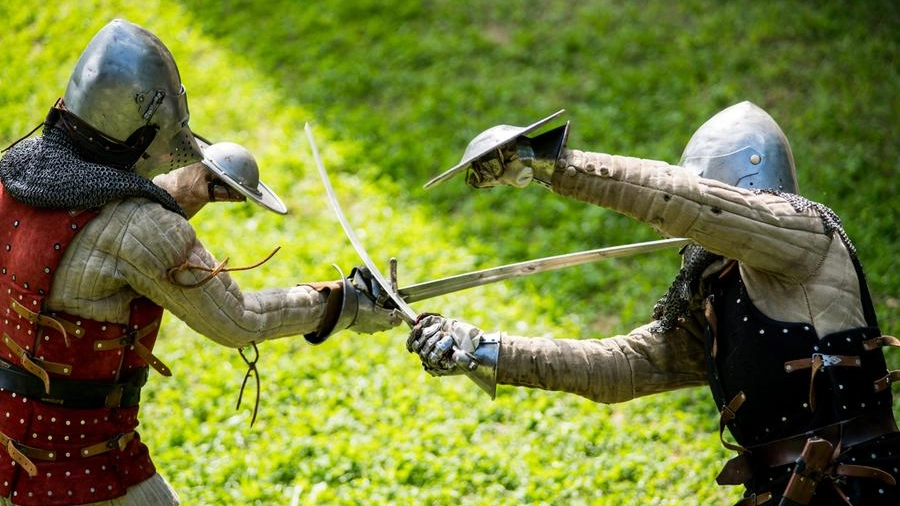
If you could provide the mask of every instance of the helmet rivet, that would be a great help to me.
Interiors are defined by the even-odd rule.
[[[761,161],[761,157],[757,154],[753,154],[750,158],[750,163],[754,165],[758,165]]]

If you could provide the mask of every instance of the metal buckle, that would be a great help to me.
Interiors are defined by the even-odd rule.
[[[842,361],[842,357],[838,355],[831,355],[816,353],[812,355],[814,363],[817,359],[821,360],[821,367],[827,367],[840,365]]]

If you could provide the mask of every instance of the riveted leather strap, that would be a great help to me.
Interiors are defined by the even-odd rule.
[[[34,470],[35,475],[28,471],[31,476],[36,475],[36,468],[31,460],[50,461],[56,461],[60,456],[59,451],[31,447],[11,439],[0,431],[0,443],[5,447],[12,458],[22,466]],[[77,453],[66,454],[65,456],[78,456],[84,458],[90,457],[114,450],[123,451],[136,436],[136,432],[132,431],[125,433],[121,433],[107,440],[81,448]]]
[[[784,368],[787,373],[810,368],[811,370],[809,388],[809,397],[808,404],[810,411],[815,411],[816,404],[815,395],[815,379],[818,372],[826,367],[840,366],[845,367],[861,367],[862,364],[860,356],[831,355],[815,353],[809,358],[804,358],[785,362]]]
[[[812,369],[812,373],[814,374],[823,367],[839,366],[856,367],[861,367],[861,360],[859,356],[836,355],[829,355],[816,353],[809,357],[785,362],[784,366],[785,372],[791,373],[799,370]]]
[[[846,464],[840,464],[834,467],[833,475],[869,479],[876,479],[890,485],[896,485],[896,479],[889,473],[880,469],[870,466]]]
[[[893,336],[882,335],[875,338],[870,339],[863,342],[863,350],[870,351],[885,347],[900,347],[900,339]],[[885,376],[875,381],[874,388],[874,392],[880,392],[889,388],[893,382],[900,381],[900,370],[891,370]]]
[[[136,433],[133,431],[127,433],[119,434],[109,440],[85,447],[78,452],[81,457],[89,457],[101,454],[113,450],[123,451],[129,443],[135,438]]]
[[[69,336],[70,334],[80,338],[84,335],[85,330],[81,327],[72,323],[62,319],[58,319],[48,315],[38,313],[29,309],[12,298],[10,301],[10,308],[17,314],[24,319],[35,325],[49,327],[53,328],[62,334],[64,340],[67,347],[69,346]]]
[[[1,433],[0,434],[0,441],[6,440],[3,444],[6,449],[9,456],[25,470],[30,477],[33,477],[37,475],[37,469],[35,465],[19,448],[18,444]]]
[[[13,340],[7,333],[3,334],[2,342],[19,360],[23,369],[33,374],[42,380],[46,393],[50,393],[50,380],[48,372],[66,376],[71,375],[72,370],[72,366],[68,364],[64,364],[42,360],[32,357],[30,353]]]
[[[900,347],[900,339],[893,336],[882,335],[874,338],[863,341],[862,345],[865,351],[870,351],[887,346],[888,347]]]
[[[156,330],[158,322],[154,322],[142,328],[134,330],[121,337],[107,340],[99,340],[94,343],[94,349],[98,351],[102,351],[131,346],[140,357],[158,372],[162,375],[168,377],[172,375],[171,370],[145,346],[139,340]]]
[[[746,394],[742,391],[735,395],[729,403],[721,408],[720,413],[720,427],[719,434],[721,443],[725,448],[742,453],[747,451],[745,448],[739,445],[727,442],[724,438],[724,429],[729,422],[735,419],[737,410],[741,407],[746,400]]]
[[[894,382],[900,381],[900,370],[889,371],[887,375],[875,381],[874,386],[875,392],[880,392],[890,387],[890,385]]]

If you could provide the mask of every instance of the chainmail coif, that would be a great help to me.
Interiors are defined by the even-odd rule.
[[[686,317],[694,308],[692,304],[698,304],[700,300],[694,300],[704,270],[714,262],[722,257],[714,254],[695,244],[690,244],[684,248],[682,267],[666,294],[654,306],[652,316],[657,321],[652,330],[656,332],[665,332],[674,329],[679,318]],[[846,246],[852,256],[856,258],[856,249],[842,227],[841,220],[830,208],[795,194],[768,189],[764,190],[756,190],[755,194],[768,193],[782,197],[799,213],[812,209],[821,219],[826,234],[836,233]]]
[[[76,147],[61,129],[45,125],[42,136],[23,140],[11,147],[0,160],[0,181],[8,192],[17,200],[36,207],[59,209],[87,209],[100,207],[110,202],[130,197],[142,197],[155,201],[168,210],[184,216],[182,209],[170,194],[143,176],[85,160],[79,155]]]

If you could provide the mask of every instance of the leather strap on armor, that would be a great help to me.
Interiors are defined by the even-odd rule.
[[[170,368],[165,365],[160,359],[155,356],[149,348],[142,344],[140,340],[147,335],[154,334],[158,327],[158,321],[155,321],[142,328],[134,330],[119,338],[106,340],[101,340],[95,341],[94,346],[96,350],[107,350],[131,346],[136,353],[149,365],[162,375],[168,377],[172,375]]]
[[[827,441],[837,448],[845,449],[890,433],[897,432],[898,428],[891,413],[886,411],[879,411],[864,414],[849,420],[824,427],[808,433],[746,449],[739,455],[729,460],[725,465],[716,480],[719,485],[736,485],[745,483],[752,478],[754,464],[772,468],[794,463],[800,457],[809,438],[819,438]]]
[[[19,445],[11,439],[0,433],[0,437],[5,440],[4,446],[8,453],[15,463],[18,463],[26,471],[29,476],[33,477],[37,475],[37,469],[35,465],[21,450]]]
[[[825,367],[839,366],[846,367],[861,367],[862,363],[860,356],[834,355],[828,355],[820,353],[814,353],[812,357],[787,361],[784,366],[785,372],[790,373],[808,368],[811,369],[809,389],[809,398],[808,403],[811,411],[815,411],[816,406],[815,381],[817,373]]]
[[[51,461],[56,461],[59,455],[57,451],[32,447],[19,443],[0,432],[0,444],[6,448],[11,458],[24,467],[31,477],[37,475],[37,470],[32,460]],[[136,433],[132,431],[127,433],[119,434],[109,440],[83,447],[76,453],[68,453],[69,458],[73,454],[85,458],[95,456],[115,449],[121,451],[136,437]]]
[[[720,411],[719,435],[721,444],[728,449],[741,452],[746,452],[747,450],[740,445],[727,442],[724,438],[724,432],[725,428],[729,422],[735,419],[737,411],[746,400],[746,396],[743,392],[739,392],[728,404],[723,406]]]
[[[863,348],[867,351],[871,351],[885,346],[894,347],[900,347],[900,340],[893,336],[880,336],[863,342]],[[880,392],[889,388],[893,382],[900,381],[900,370],[891,370],[885,376],[875,381],[874,388],[875,392]]]
[[[69,322],[38,313],[29,309],[16,301],[15,299],[10,299],[10,308],[17,314],[24,319],[35,325],[51,327],[60,332],[67,346],[70,344],[68,336],[72,334],[79,338],[83,336],[85,330],[80,327]]]
[[[878,392],[888,389],[893,382],[900,381],[900,370],[892,370],[885,376],[876,381],[874,387],[875,391]]]
[[[744,498],[733,505],[736,506],[757,506],[762,505],[766,503],[773,498],[771,492],[766,492],[759,494],[754,494]]]
[[[5,361],[0,359],[0,389],[43,402],[75,409],[88,409],[130,407],[139,405],[141,389],[148,379],[148,368],[144,367],[135,370],[126,381],[115,383],[102,383],[87,381],[74,381],[55,378],[50,384],[49,391],[45,390],[43,382],[32,374]]]
[[[784,506],[803,505],[808,505],[820,481],[824,479],[835,452],[834,446],[826,440],[816,437],[812,437],[807,440],[794,468],[780,504]]]
[[[13,354],[19,361],[23,369],[40,379],[43,385],[45,393],[49,393],[51,388],[49,374],[49,372],[66,375],[70,374],[71,370],[71,365],[56,363],[35,358],[11,338],[7,333],[3,334],[2,342]]]

